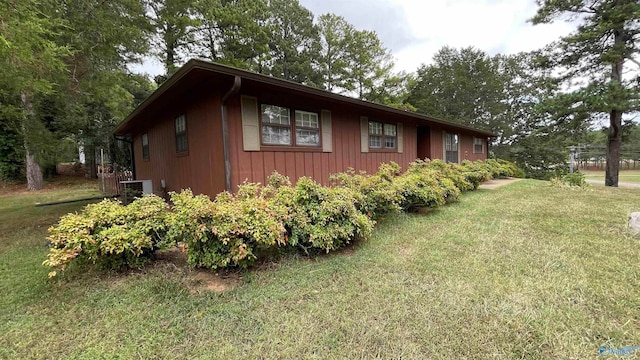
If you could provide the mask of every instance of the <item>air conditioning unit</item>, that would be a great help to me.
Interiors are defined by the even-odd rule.
[[[123,186],[123,190],[124,203],[126,204],[130,203],[134,199],[141,196],[145,194],[152,194],[153,192],[152,180],[133,180],[129,181],[120,181]]]

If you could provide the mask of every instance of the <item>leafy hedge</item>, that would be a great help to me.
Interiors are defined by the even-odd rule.
[[[294,187],[287,177],[274,173],[266,185],[247,183],[240,185],[236,194],[222,192],[213,201],[205,195],[194,195],[189,189],[170,194],[172,209],[158,196],[144,196],[125,207],[113,199],[86,206],[82,213],[63,216],[57,225],[49,229],[52,248],[44,264],[53,268],[49,276],[56,276],[56,270],[64,270],[74,259],[85,259],[102,267],[113,268],[141,266],[151,259],[156,249],[165,249],[179,243],[186,245],[189,266],[206,268],[248,267],[263,253],[282,248],[329,252],[343,247],[356,238],[367,239],[371,234],[376,221],[387,214],[417,207],[436,208],[458,199],[464,191],[476,190],[480,183],[494,177],[521,176],[521,170],[511,163],[500,160],[476,161],[451,164],[438,160],[416,160],[403,174],[397,163],[383,164],[375,174],[356,173],[352,170],[332,175],[332,187],[325,187],[306,177],[301,178]]]
[[[81,213],[68,214],[62,217],[57,225],[49,229],[50,252],[43,264],[52,268],[49,277],[55,276],[59,270],[65,270],[71,262],[77,259],[95,264],[102,268],[140,267],[149,261],[156,250],[169,248],[172,244],[163,240],[167,227],[166,218],[168,214],[167,205],[161,198],[154,196],[148,196],[136,200],[127,206],[123,206],[120,202],[113,200],[104,200],[100,203],[87,205]]]
[[[379,167],[379,171],[373,175],[369,175],[363,172],[356,174],[352,168],[347,171],[348,172],[335,174],[331,176],[334,186],[341,186],[351,190],[355,193],[356,197],[354,204],[359,211],[374,219],[378,219],[385,214],[400,211],[401,209],[400,205],[403,199],[394,180],[400,175],[400,166],[393,162],[389,164],[383,164]]]
[[[243,184],[236,195],[225,192],[219,194],[213,202],[205,195],[194,196],[190,190],[170,194],[173,205],[173,211],[167,218],[169,230],[168,239],[174,243],[183,242],[187,245],[188,262],[191,266],[213,268],[232,266],[245,267],[251,265],[259,248],[286,244],[286,233],[282,219],[286,217],[286,209],[270,203],[261,193],[260,187],[256,184]]]

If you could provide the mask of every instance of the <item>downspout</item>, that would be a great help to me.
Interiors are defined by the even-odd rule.
[[[227,192],[232,192],[231,183],[231,171],[229,143],[228,118],[226,102],[230,96],[237,94],[240,89],[241,85],[241,76],[235,76],[234,83],[227,93],[222,97],[221,102],[221,106],[223,145],[224,166],[225,182],[225,188]]]

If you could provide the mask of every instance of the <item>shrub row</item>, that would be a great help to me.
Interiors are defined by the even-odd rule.
[[[387,214],[417,207],[435,208],[458,199],[462,192],[476,189],[480,183],[494,177],[515,176],[520,175],[518,168],[508,162],[493,160],[452,164],[441,161],[417,160],[403,174],[397,163],[383,164],[375,174],[357,173],[352,170],[331,176],[332,186],[325,187],[306,177],[301,178],[294,187],[287,177],[274,173],[266,185],[247,183],[240,185],[235,195],[224,191],[213,200],[204,195],[195,195],[189,190],[170,194],[172,209],[158,196],[145,196],[124,207],[118,201],[108,200],[88,206],[80,213],[63,216],[57,225],[49,229],[50,253],[44,264],[53,268],[49,276],[55,276],[57,270],[63,270],[75,259],[85,259],[104,268],[139,267],[150,260],[157,249],[165,249],[179,243],[186,244],[189,265],[194,267],[219,268],[235,266],[242,267],[250,266],[260,254],[282,247],[291,247],[309,251],[327,252],[341,248],[356,238],[366,239],[370,236],[376,220]]]
[[[160,198],[156,196],[147,196],[136,200],[127,206],[123,206],[119,201],[106,199],[99,203],[87,205],[81,213],[68,214],[62,217],[57,225],[49,229],[49,235],[47,239],[50,245],[50,251],[47,259],[43,264],[54,269],[49,273],[50,277],[55,276],[58,270],[64,270],[73,260],[78,259],[95,264],[102,268],[118,269],[124,267],[138,267],[144,265],[151,257],[155,250],[169,248],[173,243],[163,241],[168,227],[166,222],[167,204]]]

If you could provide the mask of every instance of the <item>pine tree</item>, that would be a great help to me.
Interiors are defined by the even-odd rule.
[[[577,89],[563,99],[572,99],[571,107],[579,111],[588,111],[595,118],[605,116],[609,118],[609,127],[607,145],[607,165],[605,182],[606,186],[618,186],[623,114],[638,110],[640,106],[639,102],[640,87],[637,79],[623,79],[626,64],[634,64],[636,71],[640,70],[640,63],[636,58],[639,51],[640,23],[640,3],[636,0],[559,0],[538,0],[539,10],[532,20],[534,24],[548,23],[565,16],[580,23],[576,31],[562,38],[549,49],[545,65],[555,67],[562,72],[561,79],[567,82],[569,86]]]

